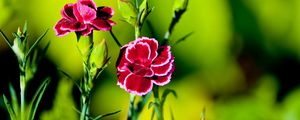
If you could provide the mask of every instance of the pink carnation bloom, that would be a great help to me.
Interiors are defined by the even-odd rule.
[[[109,31],[115,23],[111,20],[110,19],[113,15],[114,14],[114,10],[112,8],[108,7],[98,7],[97,9],[96,5],[93,0],[79,0],[78,2],[74,4],[70,3],[65,5],[61,12],[63,18],[58,21],[54,27],[57,36],[63,36],[69,33],[70,32],[78,32],[85,36],[89,35],[92,31],[93,30],[98,30]]]
[[[172,48],[169,46],[158,46],[158,42],[154,39],[151,39],[146,37],[142,37],[137,39],[138,40],[133,41],[126,45],[121,48],[118,60],[116,66],[117,64],[118,85],[125,90],[130,93],[136,94],[141,96],[146,94],[152,90],[153,83],[157,85],[161,86],[165,85],[170,82],[171,76],[175,68],[174,63],[174,58],[172,55],[170,49]]]

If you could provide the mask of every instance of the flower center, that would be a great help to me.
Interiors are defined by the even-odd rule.
[[[134,64],[130,65],[129,64],[129,68],[131,72],[137,75],[144,76],[148,73],[151,72],[150,67],[151,66],[146,66],[143,64],[132,63]]]

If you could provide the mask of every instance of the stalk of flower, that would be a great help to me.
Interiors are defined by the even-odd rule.
[[[130,103],[128,115],[128,119],[135,120],[139,118],[139,115],[144,105],[136,107],[134,105],[135,95],[142,96],[138,104],[147,102],[151,91],[151,89],[154,97],[154,101],[150,102],[149,106],[154,106],[154,112],[156,115],[158,120],[163,120],[163,106],[165,101],[168,94],[171,93],[177,96],[175,91],[170,89],[166,89],[160,98],[159,91],[159,86],[165,85],[170,82],[172,74],[175,68],[174,63],[174,58],[171,52],[171,46],[167,44],[169,44],[169,37],[173,31],[174,27],[178,22],[183,13],[186,11],[188,0],[176,0],[174,4],[174,16],[172,20],[169,28],[161,45],[159,45],[156,39],[152,38],[144,37],[140,37],[142,27],[147,17],[153,9],[149,8],[147,0],[138,1],[134,0],[119,0],[119,8],[125,21],[134,26],[135,30],[135,40],[125,45],[121,48],[119,57],[116,66],[117,64],[118,85],[125,90],[130,93]],[[190,35],[189,33],[187,36],[181,39],[176,42],[177,43],[181,41]]]
[[[28,43],[27,24],[26,22],[23,28],[23,32],[19,27],[17,32],[13,34],[15,38],[12,45],[11,44],[8,39],[2,31],[0,29],[0,32],[6,42],[13,51],[17,57],[19,65],[20,73],[20,106],[19,106],[14,88],[11,85],[10,88],[12,98],[12,102],[9,102],[5,96],[4,94],[3,96],[5,103],[10,115],[10,118],[13,120],[19,119],[20,120],[25,120],[29,119],[30,120],[34,119],[36,110],[38,106],[44,92],[49,83],[48,79],[43,82],[37,90],[35,95],[28,106],[26,104],[25,97],[25,93],[27,82],[31,80],[33,77],[37,69],[38,61],[38,53],[36,49],[35,49],[37,45],[47,33],[47,31],[41,36],[37,39],[33,45],[29,46]],[[29,109],[29,111],[27,115],[25,109]]]
[[[95,1],[91,0],[80,0],[76,3],[72,4],[66,4],[61,12],[63,18],[57,22],[54,28],[57,36],[63,36],[71,32],[75,32],[77,36],[77,47],[82,58],[83,62],[83,66],[84,72],[83,77],[80,81],[78,85],[79,89],[81,93],[81,100],[80,98],[81,103],[80,120],[87,120],[91,118],[89,114],[89,107],[90,101],[92,94],[91,92],[93,88],[93,82],[99,75],[107,65],[109,58],[107,54],[107,49],[105,40],[93,40],[93,30],[110,31],[115,24],[116,23],[109,19],[113,16],[114,12],[112,8],[104,6],[100,7],[96,7]]]

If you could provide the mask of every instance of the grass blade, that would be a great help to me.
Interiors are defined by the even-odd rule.
[[[9,47],[12,49],[12,46],[7,37],[1,29],[0,28],[0,32],[3,38]]]
[[[15,90],[14,89],[12,85],[10,84],[9,83],[9,88],[11,96],[12,103],[12,107],[14,111],[19,111],[19,106],[18,101]],[[18,115],[18,113],[14,113],[16,114],[17,117]]]
[[[3,99],[5,104],[10,116],[11,120],[16,120],[16,115],[11,105],[5,95],[3,93]]]
[[[44,93],[46,89],[50,82],[50,80],[48,77],[40,86],[34,96],[34,97],[31,102],[30,109],[30,120],[34,120],[35,114],[39,104]],[[33,110],[32,108],[33,106]],[[33,104],[34,103],[36,104]]]
[[[42,39],[46,34],[47,33],[49,29],[47,29],[34,43],[29,49],[25,57],[27,58],[28,56],[31,52],[37,45]]]
[[[116,114],[120,112],[122,110],[118,110],[118,111],[110,113],[104,114],[105,115],[100,115],[96,117],[93,119],[91,120],[98,120],[104,117]]]

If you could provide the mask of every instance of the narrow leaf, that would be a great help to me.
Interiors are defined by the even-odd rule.
[[[27,60],[27,58],[31,52],[37,45],[42,39],[46,34],[47,33],[49,29],[47,29],[34,43],[29,49],[25,57],[26,57]]]
[[[35,114],[39,104],[44,93],[46,89],[50,82],[50,80],[48,77],[40,86],[34,96],[31,102],[30,109],[30,120],[34,120]],[[33,106],[33,110],[32,108]]]
[[[9,47],[12,49],[12,46],[8,39],[2,30],[0,28],[0,32],[3,38]]]
[[[161,103],[162,107],[165,101],[167,96],[171,93],[172,94],[177,98],[177,94],[176,91],[175,91],[171,89],[168,89],[164,90],[162,97]]]
[[[9,88],[11,96],[13,110],[18,111],[19,111],[19,106],[17,96],[15,91],[12,85],[10,84],[9,83]],[[18,113],[14,113],[16,114],[17,117],[18,115]]]
[[[110,113],[104,114],[105,115],[100,115],[94,118],[93,120],[98,120],[104,117],[105,117],[119,113],[121,110],[118,110],[118,111]]]
[[[56,69],[59,71],[65,76],[69,79],[73,81],[75,85],[79,88],[80,92],[82,92],[81,88],[77,81],[74,79],[67,73],[61,69],[59,68]]]
[[[23,33],[26,34],[27,32],[27,28],[28,24],[26,20],[23,27]]]
[[[9,113],[10,117],[12,120],[16,120],[16,115],[11,105],[5,95],[3,93],[3,99],[7,109]]]
[[[181,38],[176,41],[172,46],[176,45],[181,42],[185,40],[193,34],[195,33],[193,32],[191,32],[187,34]]]

